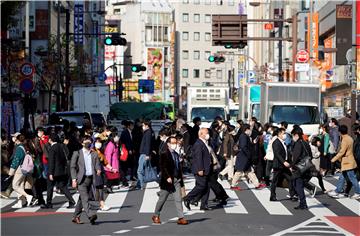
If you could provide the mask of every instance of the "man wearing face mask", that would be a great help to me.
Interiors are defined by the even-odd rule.
[[[97,218],[97,216],[91,208],[89,204],[89,194],[92,185],[94,181],[95,175],[100,176],[101,174],[101,169],[100,162],[98,156],[96,152],[91,151],[91,147],[92,141],[90,136],[85,136],[82,141],[83,148],[79,151],[75,152],[74,153],[71,160],[71,168],[72,186],[78,189],[80,195],[75,209],[74,216],[72,222],[76,224],[83,224],[80,219],[83,208],[91,224],[94,225]]]
[[[166,145],[160,154],[160,169],[162,173],[160,183],[160,189],[161,189],[158,193],[159,198],[155,209],[155,213],[152,219],[154,224],[161,224],[160,218],[160,214],[167,199],[170,194],[173,194],[174,198],[174,202],[176,207],[178,218],[177,224],[182,225],[187,225],[188,221],[184,218],[182,202],[181,193],[181,187],[184,186],[182,175],[182,171],[179,156],[175,150],[177,147],[177,141],[175,137],[171,137],[166,140]]]
[[[279,129],[274,131],[274,135],[277,135],[277,139],[274,140],[272,144],[273,154],[274,154],[273,161],[273,179],[271,183],[271,190],[270,201],[277,201],[276,196],[276,187],[278,183],[279,179],[279,178],[282,174],[287,180],[289,184],[290,199],[295,201],[296,200],[295,196],[294,198],[295,192],[291,183],[291,177],[290,166],[287,148],[285,143],[286,137],[287,139],[286,130],[282,128]]]
[[[47,203],[40,207],[45,209],[52,208],[53,190],[56,185],[65,195],[69,202],[69,206],[66,208],[72,208],[75,206],[75,202],[67,187],[67,182],[68,180],[66,168],[67,166],[67,159],[64,150],[63,144],[59,143],[59,138],[56,133],[52,133],[49,139],[49,143],[51,146],[49,151],[48,162],[49,167],[48,171],[47,188]]]
[[[209,184],[209,180],[208,178],[211,173],[212,169],[212,157],[209,151],[208,144],[208,140],[211,139],[207,128],[201,128],[199,131],[199,138],[193,146],[192,155],[192,171],[195,176],[196,183],[194,188],[184,199],[184,203],[186,207],[190,210],[190,204],[197,202],[201,197],[201,203],[200,210],[211,210],[208,207],[209,189],[210,191]]]

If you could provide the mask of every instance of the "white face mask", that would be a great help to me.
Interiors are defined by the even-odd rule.
[[[171,144],[169,145],[170,149],[175,151],[177,147],[177,144]]]
[[[12,137],[12,140],[15,144],[16,142],[16,137]]]
[[[251,130],[246,130],[245,133],[246,135],[251,136]]]
[[[119,136],[115,136],[114,138],[114,142],[117,143],[118,143],[120,139]]]
[[[111,133],[111,131],[107,131],[106,134],[108,137]]]
[[[96,142],[95,144],[95,148],[98,149],[100,149],[102,147],[102,143]]]
[[[285,140],[287,139],[287,135],[285,134],[282,135],[282,140],[286,141]]]
[[[205,140],[209,140],[210,139],[210,135],[208,134],[205,135]]]

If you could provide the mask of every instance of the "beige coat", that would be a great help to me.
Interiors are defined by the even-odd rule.
[[[337,155],[333,158],[332,158],[331,162],[334,162],[338,160],[341,161],[341,171],[351,170],[356,168],[357,166],[353,153],[353,139],[348,135],[342,135],[342,139],[341,143],[340,150]]]

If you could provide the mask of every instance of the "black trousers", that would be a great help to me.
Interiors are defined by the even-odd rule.
[[[186,200],[188,200],[191,202],[195,202],[200,200],[201,198],[201,206],[205,207],[208,203],[209,194],[210,190],[209,183],[209,176],[203,176],[195,175],[195,181],[196,179],[195,187],[190,191],[186,197]]]
[[[42,192],[46,189],[47,191],[47,180],[43,179],[45,178],[40,177],[34,181],[34,187],[33,187],[35,191],[36,197],[38,200],[38,204],[44,204],[45,202]]]
[[[291,177],[291,173],[289,169],[282,168],[280,169],[275,169],[273,172],[273,179],[271,183],[271,198],[276,198],[276,187],[278,183],[280,176],[284,176],[287,180],[288,182],[290,195],[291,197],[295,195],[295,192],[292,184]]]
[[[221,184],[217,181],[218,177],[218,172],[212,172],[209,176],[209,186],[212,191],[213,191],[217,199],[224,200],[225,200],[228,198],[229,198],[226,192]]]
[[[300,178],[297,178],[293,180],[293,182],[296,192],[298,195],[300,203],[300,206],[307,206],[306,199],[304,191],[304,179]]]
[[[58,176],[54,177],[54,179],[52,182],[48,177],[47,182],[47,204],[51,204],[52,202],[53,194],[53,190],[54,186],[57,186],[63,192],[70,203],[75,203],[75,202],[72,196],[69,191],[68,186],[67,188],[68,177],[65,175],[61,176]]]

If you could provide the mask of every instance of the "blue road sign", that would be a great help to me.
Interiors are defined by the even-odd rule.
[[[104,82],[107,78],[107,76],[105,72],[103,72],[99,74],[98,79],[99,81]]]

